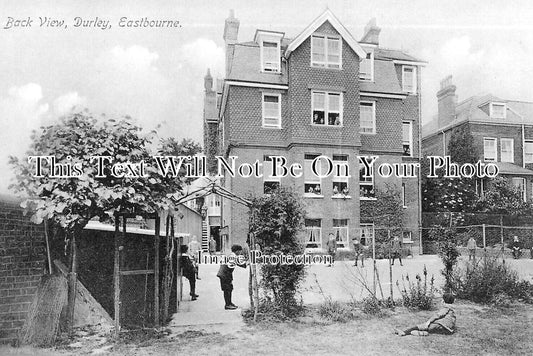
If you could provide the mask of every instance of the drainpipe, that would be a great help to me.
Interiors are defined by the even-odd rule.
[[[418,128],[418,157],[419,163],[421,163],[422,155],[422,141],[421,137],[422,133],[421,126],[422,119],[421,102],[422,102],[421,78],[422,67],[419,67],[418,74],[419,72],[418,94],[418,113],[419,117]],[[418,177],[418,213],[419,235],[419,254],[421,255],[423,254],[422,235],[422,185],[421,177]]]
[[[445,137],[446,135],[444,130],[441,130],[442,136],[443,153],[443,156],[447,155],[446,154],[446,139]]]
[[[525,129],[524,124],[521,125],[522,141],[522,167],[525,168]]]

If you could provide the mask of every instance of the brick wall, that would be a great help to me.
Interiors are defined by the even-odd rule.
[[[359,128],[359,81],[357,80],[359,71],[359,58],[343,39],[342,44],[342,69],[320,68],[310,66],[311,54],[311,37],[309,37],[292,53],[289,59],[289,87],[291,126],[291,142],[314,144],[320,143],[329,144],[338,144],[356,146],[360,145]],[[312,89],[336,92],[341,91],[343,95],[343,115],[342,126],[319,126],[311,125],[312,119],[312,108],[311,93]],[[327,21],[315,32],[330,35],[339,35]]]
[[[40,279],[44,272],[45,260],[44,233],[42,225],[36,225],[30,222],[29,217],[24,216],[16,200],[0,196],[0,343],[11,342],[16,336],[18,331],[24,323],[27,313],[35,295]]]

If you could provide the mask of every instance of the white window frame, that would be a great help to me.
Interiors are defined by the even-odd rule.
[[[402,66],[402,89],[403,91],[408,93],[415,94],[417,93],[417,67],[415,66],[409,66],[406,65]],[[412,84],[411,82],[412,87],[411,89],[407,87],[406,74],[406,69],[412,69],[413,78],[412,79]]]
[[[312,90],[311,93],[311,125],[317,126],[338,127],[343,127],[343,92],[325,91],[320,91]],[[314,122],[315,100],[315,94],[320,94],[324,95],[324,109],[323,107],[324,115],[324,124]],[[339,96],[339,111],[333,110],[330,109],[330,96],[337,95]],[[329,113],[339,113],[339,125],[329,124]],[[315,110],[318,111],[323,111],[321,110]]]
[[[360,65],[359,78],[362,81],[368,81],[373,82],[374,80],[374,51],[371,49],[364,49],[366,50],[368,56],[370,53],[370,58],[365,58],[361,61]],[[370,65],[369,64],[370,72],[371,73],[363,73],[361,70],[362,65],[363,61],[369,61]]]
[[[412,238],[412,232],[410,231],[403,231],[402,234],[402,243],[405,244],[410,244],[414,243],[413,239]],[[408,237],[405,236],[407,235]]]
[[[483,140],[483,149],[484,161],[489,162],[497,162],[497,152],[498,154],[497,145],[497,138],[489,137],[484,137]],[[491,157],[487,158],[487,151],[486,142],[488,142],[489,141],[493,141],[494,143],[494,158]]]
[[[507,162],[514,163],[514,139],[510,138],[501,138],[500,141],[500,161],[503,162]],[[510,143],[510,156],[508,159],[504,154],[504,149],[503,151],[504,146],[504,142],[506,142]]]
[[[338,36],[332,36],[318,33],[311,36],[311,56],[310,61],[312,67],[322,68],[337,69],[342,70],[342,56],[343,42],[342,37]],[[339,40],[339,63],[330,62],[328,58],[328,40]],[[314,50],[313,39],[315,38],[322,38],[324,46],[324,61],[318,61],[313,59]]]
[[[271,73],[280,73],[281,67],[280,43],[279,41],[269,40],[261,40],[261,70],[262,72]],[[267,67],[264,58],[264,42],[269,43],[276,44],[277,54],[276,59],[277,57],[277,62],[273,63],[271,63],[275,66]]]
[[[262,95],[262,127],[265,128],[275,128],[280,129],[282,128],[281,117],[281,94],[279,93],[271,93],[263,92]],[[265,114],[265,98],[266,96],[277,97],[278,101],[278,117],[266,117]],[[278,123],[274,125],[265,123],[265,119],[275,119],[279,122]]]
[[[361,243],[368,248],[371,248],[373,242],[375,238],[375,230],[374,223],[360,223],[359,235]],[[367,232],[370,236],[366,236]]]
[[[322,247],[322,219],[317,219],[305,218],[304,221],[304,225],[307,219],[308,220],[317,220],[321,223],[319,227],[315,226],[305,226],[306,235],[305,236],[305,244],[306,248],[311,249],[321,249]],[[318,234],[318,240],[311,241],[309,238],[310,237],[312,233],[311,231],[316,231]],[[318,246],[316,247],[309,247],[307,246],[311,244],[314,244]]]
[[[340,248],[349,248],[349,219],[333,219],[332,224],[333,228],[333,232],[335,236],[337,242],[337,246]],[[339,240],[339,236],[343,237],[342,236],[342,232],[344,231],[345,233],[345,240]],[[346,225],[341,227],[340,222],[341,221],[346,221]],[[339,226],[336,226],[336,222],[337,222]],[[343,244],[340,247],[339,244]]]
[[[490,112],[490,117],[496,119],[506,119],[506,115],[507,109],[506,103],[496,102],[492,102],[491,101],[489,110]],[[495,115],[494,105],[495,106],[499,106],[503,107],[503,114],[504,115],[500,116]]]
[[[324,189],[321,178],[317,177],[316,175],[312,174],[308,177],[306,174],[307,168],[306,170],[307,164],[311,165],[315,158],[321,156],[320,154],[310,153],[304,154],[304,195],[302,196],[309,198],[322,198],[324,197],[323,193]],[[319,185],[320,189],[320,193],[313,192],[309,192],[305,187],[307,185]],[[316,156],[312,159],[306,158],[305,156],[311,156]]]
[[[376,134],[376,102],[374,101],[360,101],[360,118],[359,116],[360,125],[359,130],[360,134],[363,134],[372,135]],[[361,104],[365,104],[362,106],[368,106],[368,104],[371,104],[372,108],[372,132],[364,131],[362,131],[363,127],[361,126],[362,122],[361,117]],[[370,127],[364,127],[364,129],[370,129]]]
[[[275,155],[264,155],[263,160],[263,173],[264,171],[263,178],[263,193],[266,194],[268,193],[264,193],[264,191],[265,183],[269,182],[273,182],[278,183],[279,186],[281,183],[281,177],[274,177],[270,176],[269,172],[272,172],[272,168],[268,167],[268,165],[271,165],[273,161],[271,156],[277,156]]]
[[[403,153],[402,152],[403,156],[409,157],[413,157],[413,133],[412,126],[413,126],[411,121],[402,121],[402,150],[405,143],[403,140],[403,129],[405,124],[407,124],[409,127],[409,143],[408,141],[409,149],[409,155],[405,155],[407,154]]]
[[[333,155],[332,160],[334,167],[332,178],[332,189],[334,189],[336,183],[345,183],[348,190],[348,194],[344,194],[340,189],[337,193],[333,192],[332,197],[335,198],[351,198],[349,194],[349,164],[348,166],[349,156],[347,155],[342,155]],[[346,177],[342,176],[337,176],[338,165],[342,165],[346,169],[340,169],[341,173],[345,173],[346,170],[348,174]],[[335,156],[342,156],[346,158],[341,160],[336,158]]]
[[[518,185],[515,184],[516,179],[521,181],[522,191],[522,198],[525,203],[527,200],[526,183],[526,179],[521,177],[512,177],[511,180],[511,182],[514,188],[518,188]]]
[[[524,164],[526,164],[533,163],[533,140],[525,140],[524,143]],[[529,147],[529,149],[530,147],[529,154],[527,149],[525,149]],[[527,157],[529,156],[530,158]]]
[[[402,183],[401,190],[401,197],[403,208],[407,208],[406,193],[406,184],[404,183]]]
[[[361,179],[361,171],[365,171],[365,167],[364,164],[360,163],[359,168],[359,182],[360,196],[360,200],[376,200],[375,193],[375,178],[374,165],[370,166],[371,172],[371,176],[363,179]],[[374,196],[366,197],[361,194],[364,189],[363,187],[371,187],[370,191],[373,192]]]

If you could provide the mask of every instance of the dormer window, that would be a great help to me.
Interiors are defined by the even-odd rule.
[[[341,47],[342,41],[340,37],[333,37],[322,35],[313,35],[311,39],[311,66],[316,67],[323,67],[340,69],[342,60],[341,51]]]
[[[262,41],[261,50],[261,56],[262,70],[268,72],[280,72],[280,50],[278,42]]]
[[[361,80],[368,81],[373,81],[374,73],[374,53],[373,51],[369,49],[364,49],[367,51],[365,59],[364,57],[360,63],[360,74],[359,76]]]
[[[281,73],[281,42],[285,33],[272,31],[256,30],[255,41],[260,46],[260,64],[262,72],[277,73]]]
[[[490,106],[490,116],[491,118],[500,119],[505,119],[506,117],[506,104],[504,103],[491,103]]]
[[[402,81],[403,91],[406,92],[413,94],[416,94],[417,90],[417,84],[416,67],[412,66],[403,66],[402,69]]]

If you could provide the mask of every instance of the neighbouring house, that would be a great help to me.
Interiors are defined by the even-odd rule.
[[[489,94],[470,97],[458,103],[456,93],[456,87],[453,83],[451,75],[441,81],[439,90],[437,94],[438,104],[438,114],[434,119],[423,127],[422,148],[424,155],[444,155],[449,154],[449,145],[453,130],[464,129],[473,136],[473,144],[479,154],[479,159],[486,163],[490,162],[496,164],[499,169],[499,174],[505,177],[516,187],[521,191],[524,201],[532,201],[533,189],[533,102],[527,102],[505,99]],[[483,194],[483,190],[490,184],[490,178],[477,179],[476,186],[478,194]]]
[[[239,21],[231,11],[225,23],[223,36],[226,48],[226,76],[214,84],[210,72],[205,76],[204,127],[204,143],[209,162],[214,162],[213,156],[237,156],[236,164],[260,162],[270,172],[274,156],[283,156],[290,163],[300,163],[303,169],[300,177],[277,177],[267,174],[260,178],[224,175],[222,186],[241,197],[265,194],[280,185],[291,187],[303,197],[306,207],[305,228],[301,237],[309,252],[324,252],[329,232],[335,233],[339,248],[349,250],[352,236],[359,236],[368,245],[374,235],[374,218],[361,213],[366,205],[376,200],[375,192],[389,186],[403,199],[404,211],[403,237],[406,244],[418,246],[420,218],[420,178],[380,177],[375,171],[365,177],[357,156],[378,156],[376,166],[382,163],[399,164],[420,161],[420,73],[425,63],[402,51],[382,47],[379,42],[380,30],[373,19],[366,27],[362,39],[358,41],[334,15],[330,10],[326,10],[298,34],[290,38],[283,32],[258,29],[254,37],[243,42],[238,41]],[[230,243],[245,243],[248,231],[248,208],[223,198],[220,210],[220,230]],[[327,156],[335,167],[350,167],[350,176],[334,175],[319,179],[312,171],[313,161],[320,156]],[[216,166],[210,165],[210,171],[216,170]]]

